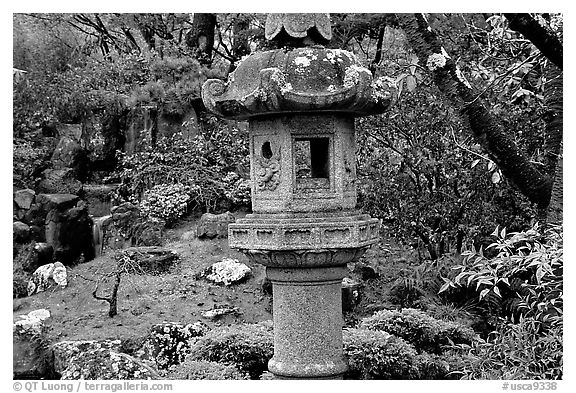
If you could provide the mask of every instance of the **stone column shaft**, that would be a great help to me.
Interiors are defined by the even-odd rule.
[[[273,285],[274,343],[274,355],[269,364],[269,370],[278,378],[334,379],[341,378],[348,367],[342,353],[342,314],[341,283],[347,272],[346,266],[322,268],[275,268],[267,267],[266,272]]]

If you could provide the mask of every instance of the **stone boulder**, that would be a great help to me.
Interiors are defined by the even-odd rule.
[[[52,351],[54,355],[54,369],[58,374],[62,374],[71,364],[74,358],[82,353],[96,350],[105,349],[119,351],[121,347],[121,340],[82,340],[80,341],[63,341],[55,343],[51,346]]]
[[[49,211],[54,209],[65,210],[75,206],[80,200],[78,196],[71,194],[40,194],[36,196],[35,201],[27,211],[22,221],[31,226],[35,226],[40,228],[44,227],[47,215]]]
[[[215,238],[226,238],[228,235],[228,225],[235,222],[235,216],[229,212],[218,214],[218,215],[207,213],[203,214],[200,219],[197,226],[197,235],[199,239],[208,238],[210,239]]]
[[[111,218],[104,227],[103,240],[104,248],[119,249],[130,247],[134,245],[133,238],[134,228],[141,218],[140,211],[138,207],[128,202],[125,202],[120,205],[116,206],[111,209]]]
[[[150,247],[132,247],[124,250],[117,255],[118,263],[124,263],[127,270],[132,273],[158,274],[166,272],[179,258],[177,253],[165,248],[152,246]]]
[[[66,269],[63,264],[59,262],[56,262],[41,266],[34,272],[28,283],[27,292],[29,296],[46,290],[56,285],[62,288],[67,287],[67,274]]]
[[[133,235],[133,241],[136,246],[161,246],[163,242],[164,232],[166,224],[164,220],[156,218],[144,218],[134,226]]]
[[[206,273],[206,279],[210,281],[228,286],[234,283],[240,282],[248,277],[252,270],[246,265],[234,259],[228,258],[224,258],[221,262],[217,262],[207,269]]]
[[[164,323],[153,325],[150,332],[142,347],[135,353],[138,357],[152,362],[158,370],[166,370],[170,367],[182,363],[190,351],[191,341],[193,338],[202,336],[209,330],[208,326],[201,322],[184,325],[176,323]]]
[[[42,210],[46,212],[56,209],[62,211],[73,207],[81,200],[77,195],[71,194],[55,193],[57,194],[39,194],[36,199],[36,203],[41,206]]]
[[[50,351],[44,338],[44,330],[45,322],[50,316],[50,312],[45,309],[39,309],[18,317],[21,318],[13,323],[13,375],[14,379],[52,379],[52,368]]]
[[[82,255],[86,261],[93,259],[94,255],[92,219],[89,217],[86,204],[80,201],[77,205],[71,208],[64,210],[57,208],[50,210],[46,217],[45,234],[46,242],[52,245],[54,249],[54,257],[66,265],[72,264],[78,261]]]
[[[73,341],[61,342],[53,345],[54,361],[54,367],[56,372],[61,375],[61,380],[132,380],[159,379],[157,371],[132,356],[120,352],[121,340],[102,340],[100,341]]]
[[[88,166],[88,158],[86,150],[82,148],[78,141],[69,136],[62,136],[59,141],[52,155],[51,160],[53,168],[60,169],[69,168],[73,170],[74,179],[75,178],[83,182],[86,178]]]
[[[165,221],[160,219],[147,217],[141,214],[140,209],[129,202],[126,202],[111,209],[111,219],[106,221],[102,228],[102,238],[103,248],[118,249],[123,249],[135,246],[162,246],[164,235]]]
[[[225,306],[227,305],[222,305],[214,308],[201,313],[202,317],[207,318],[205,319],[215,320],[220,318],[224,316],[224,315],[233,314],[238,315],[240,312],[239,308],[235,307]]]
[[[71,194],[40,194],[36,196],[35,201],[25,213],[22,221],[29,225],[32,239],[39,242],[46,240],[45,231],[46,218],[50,210],[57,209],[61,211],[74,207],[80,200],[78,196]]]
[[[14,195],[14,202],[19,209],[23,209],[28,210],[31,206],[34,201],[36,195],[34,190],[28,189],[23,189],[15,192]]]
[[[42,172],[43,177],[36,186],[37,190],[42,193],[53,194],[79,194],[82,190],[83,184],[76,177],[75,170],[71,168],[59,168],[53,169],[47,169]]]
[[[22,222],[18,221],[17,221],[13,223],[13,238],[15,242],[20,243],[26,243],[30,238],[31,233],[30,228],[28,225]]]
[[[39,309],[31,312],[25,315],[21,315],[19,320],[15,321],[13,325],[13,333],[20,335],[37,335],[41,334],[44,325],[44,321],[48,319],[51,315],[48,309]]]

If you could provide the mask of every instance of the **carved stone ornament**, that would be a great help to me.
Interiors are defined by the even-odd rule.
[[[280,183],[280,171],[281,167],[280,160],[280,154],[279,150],[275,156],[271,158],[257,157],[255,160],[256,188],[260,191],[274,191]]]
[[[368,247],[362,248],[336,249],[289,250],[285,251],[255,250],[241,250],[248,258],[251,262],[261,264],[268,267],[298,268],[332,266],[339,266],[359,260]]]
[[[309,31],[311,29],[325,40],[330,41],[332,37],[329,14],[315,13],[279,13],[275,14],[268,14],[265,27],[265,38],[268,40],[273,40],[284,30],[288,36],[296,38],[303,38],[311,34]]]

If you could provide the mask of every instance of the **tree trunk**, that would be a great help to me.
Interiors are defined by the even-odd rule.
[[[209,65],[212,60],[212,52],[214,45],[214,32],[216,24],[216,15],[211,13],[195,13],[193,17],[192,27],[186,37],[186,42],[189,48],[195,49],[198,60],[203,64]]]
[[[117,306],[118,292],[121,280],[121,276],[122,272],[123,271],[119,270],[115,273],[115,278],[114,285],[112,289],[112,292],[109,301],[109,314],[108,312],[109,317],[113,317],[117,315]]]
[[[547,213],[546,221],[549,223],[562,224],[563,220],[563,169],[562,146],[561,142],[560,150],[560,154],[557,160],[553,187],[550,202]]]
[[[563,73],[558,68],[551,64],[546,67],[544,74],[547,81],[544,90],[544,101],[547,111],[545,118],[547,122],[545,131],[546,133],[545,146],[544,146],[546,157],[546,170],[549,176],[553,178],[555,173],[558,157],[561,151],[563,127]]]
[[[406,35],[409,42],[423,65],[428,65],[429,60],[443,60],[445,64],[431,62],[430,67],[435,83],[441,91],[460,113],[465,124],[467,124],[475,139],[488,153],[502,171],[504,175],[516,185],[523,194],[540,207],[547,207],[550,199],[552,183],[550,178],[538,170],[519,149],[499,123],[475,94],[454,63],[450,58],[441,54],[445,52],[437,36],[431,29],[425,18],[422,14],[409,15],[405,14],[397,14],[398,20]]]
[[[563,70],[563,45],[553,31],[541,25],[533,18],[528,14],[504,14],[508,20],[510,28],[520,33],[542,52],[542,54],[554,63],[559,69]]]

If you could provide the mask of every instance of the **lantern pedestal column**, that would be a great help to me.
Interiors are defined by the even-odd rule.
[[[348,367],[342,352],[342,329],[343,321],[341,307],[341,282],[348,272],[345,265],[335,267],[309,268],[266,268],[266,273],[273,285],[274,343],[274,355],[269,364],[269,369],[278,379],[341,379]]]

